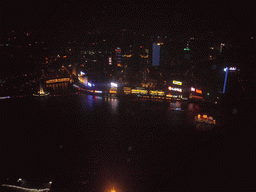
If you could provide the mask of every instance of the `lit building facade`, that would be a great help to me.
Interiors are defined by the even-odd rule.
[[[183,98],[183,89],[182,82],[180,81],[174,80],[170,83],[168,83],[166,94],[167,99],[168,98],[181,99]]]
[[[203,96],[202,95],[203,93],[201,89],[198,89],[194,87],[191,87],[190,90],[189,100],[203,100]]]

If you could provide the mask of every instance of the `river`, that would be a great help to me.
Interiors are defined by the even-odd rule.
[[[63,84],[54,87],[55,95],[62,94],[61,96],[49,97],[41,99],[35,97],[29,98],[21,98],[1,101],[1,106],[5,108],[1,112],[1,155],[4,161],[1,165],[2,173],[2,180],[15,183],[18,177],[25,179],[24,186],[31,187],[31,181],[41,183],[52,181],[52,188],[56,191],[108,191],[113,188],[117,191],[139,191],[177,189],[177,183],[182,182],[184,174],[192,176],[194,171],[202,171],[200,176],[206,181],[202,167],[190,168],[206,161],[212,162],[214,152],[205,156],[204,152],[213,150],[209,145],[213,142],[218,142],[213,146],[219,146],[223,138],[216,133],[224,134],[221,126],[212,128],[196,126],[193,120],[195,115],[204,112],[215,114],[217,119],[221,117],[219,109],[215,107],[203,108],[196,104],[179,102],[173,102],[166,106],[159,103],[141,102],[119,98],[108,98],[81,93],[77,94],[67,94],[67,86]],[[180,107],[181,110],[172,110]]]

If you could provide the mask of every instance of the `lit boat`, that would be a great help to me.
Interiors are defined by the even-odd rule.
[[[216,124],[216,120],[212,119],[214,118],[210,116],[209,117],[206,115],[202,115],[202,117],[199,113],[196,117],[195,115],[195,121],[199,123],[204,123],[214,125]]]

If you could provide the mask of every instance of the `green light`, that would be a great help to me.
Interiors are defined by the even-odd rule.
[[[6,46],[9,46],[9,44],[6,44]]]
[[[183,50],[190,51],[190,49],[188,48],[183,48],[185,49]]]
[[[207,95],[210,95],[208,92]]]

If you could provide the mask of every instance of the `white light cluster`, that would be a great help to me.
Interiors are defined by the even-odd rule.
[[[225,73],[227,69],[229,70],[231,71],[235,71],[236,69],[236,67],[230,67],[229,69],[227,68],[228,67],[224,68]]]
[[[80,74],[81,76],[85,75],[85,73],[81,71],[80,70]]]
[[[112,82],[111,83],[111,87],[116,87],[117,89],[117,84]]]

